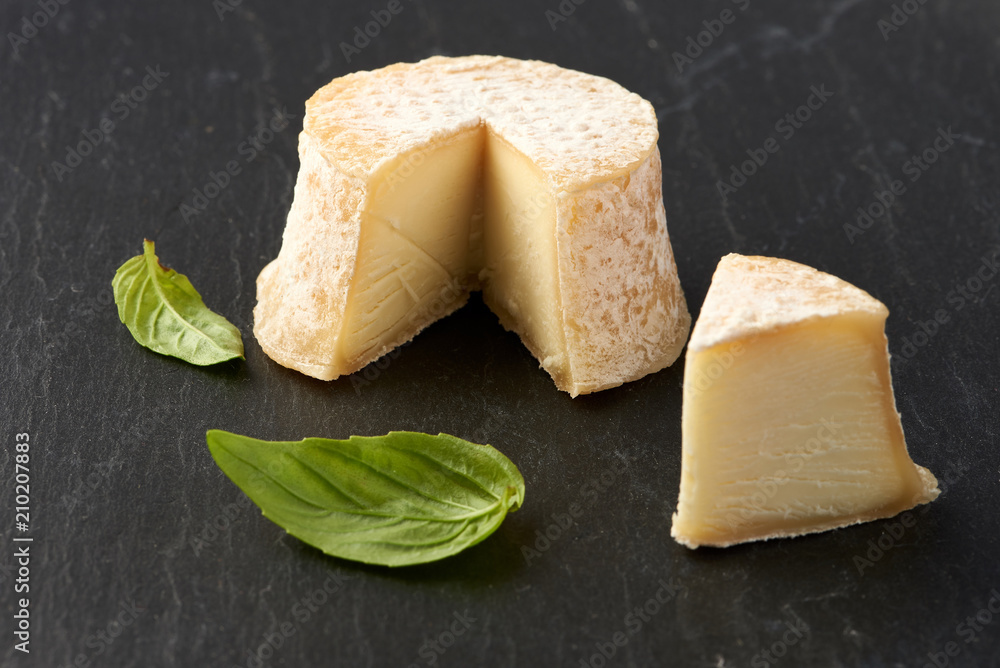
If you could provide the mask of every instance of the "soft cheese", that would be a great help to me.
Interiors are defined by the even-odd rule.
[[[669,366],[679,355],[691,325],[666,229],[655,113],[648,102],[611,81],[544,63],[473,55],[459,58],[438,57],[337,78],[308,100],[299,147],[301,164],[279,256],[260,273],[254,331],[264,351],[277,362],[324,380],[352,373],[409,339],[426,326],[464,304],[470,291],[483,289],[484,299],[505,327],[518,333],[559,387],[575,396],[615,386]]]
[[[938,497],[935,476],[910,460],[893,394],[884,324],[889,312],[881,302],[841,279],[788,260],[730,254],[720,261],[689,343],[685,364],[682,429],[682,466],[680,496],[672,528],[674,539],[692,548],[702,545],[724,546],[747,541],[816,532],[893,515]]]

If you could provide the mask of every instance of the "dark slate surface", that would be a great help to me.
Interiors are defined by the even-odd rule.
[[[902,3],[892,31],[890,1],[685,2],[617,1],[402,2],[402,11],[348,64],[339,45],[388,3],[230,1],[112,3],[6,0],[0,11],[0,319],[0,507],[0,663],[6,667],[115,666],[832,666],[1000,666],[1000,470],[997,372],[1000,278],[983,263],[1000,251],[998,128],[1000,5],[990,1]],[[691,553],[668,534],[679,483],[682,364],[624,387],[571,401],[478,301],[426,331],[383,368],[325,384],[279,367],[264,356],[251,334],[255,276],[277,252],[297,170],[296,142],[305,98],[334,76],[430,55],[480,52],[537,58],[612,78],[654,102],[660,117],[667,217],[688,302],[696,315],[718,258],[730,251],[784,256],[835,273],[887,303],[897,398],[912,455],[942,479],[943,497],[908,517],[795,540]],[[383,433],[391,429],[442,431],[491,442],[518,464],[527,482],[526,506],[481,545],[442,563],[401,570],[364,567],[325,557],[261,517],[212,463],[203,434],[215,426],[270,439]],[[110,304],[110,278],[147,236],[156,240],[163,261],[188,274],[209,303],[243,330],[247,361],[200,370],[135,345]],[[17,536],[30,542],[30,655],[13,649]],[[22,431],[30,441],[30,531],[15,530],[14,443]],[[186,220],[180,209],[231,159],[243,170],[197,217]],[[773,136],[777,151],[740,187],[723,199],[716,184]],[[672,55],[726,10],[731,21],[680,73]],[[843,229],[896,179],[905,190],[860,236]],[[293,114],[290,125],[251,157],[243,144],[277,109]],[[521,552],[576,502],[583,513],[529,562]],[[105,118],[115,126],[71,171],[54,166]],[[833,94],[798,127],[779,121],[807,102],[814,87]],[[908,162],[950,129],[954,136],[924,172]],[[920,328],[938,314],[945,320],[929,337]],[[147,67],[162,73],[139,92]]]

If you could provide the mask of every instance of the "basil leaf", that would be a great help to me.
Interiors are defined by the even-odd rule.
[[[506,515],[524,503],[524,480],[513,463],[492,446],[475,444],[449,435],[395,431],[380,437],[354,437],[344,440],[309,438],[299,442],[267,442],[214,429],[206,434],[209,449],[219,467],[262,509],[263,514],[294,536],[330,555],[371,564],[401,566],[429,562],[453,555],[483,540],[499,527]]]
[[[237,358],[243,358],[244,350],[241,335],[238,329],[223,317],[207,308],[199,294],[185,276],[160,265],[152,241],[144,240],[144,254],[130,259],[118,269],[112,282],[119,317],[140,344],[159,353],[177,357],[196,365],[210,365]]]

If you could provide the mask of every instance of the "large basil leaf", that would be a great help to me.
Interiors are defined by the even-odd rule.
[[[398,566],[424,563],[453,555],[485,539],[501,524],[507,513],[516,510],[524,500],[524,479],[511,461],[490,445],[478,445],[443,433],[436,436],[412,432],[393,432],[381,437],[354,437],[344,440],[309,438],[299,442],[267,442],[219,430],[208,431],[207,443],[218,466],[262,509],[263,514],[294,536],[328,554],[365,563]]]
[[[199,294],[185,276],[162,266],[156,256],[153,241],[144,240],[144,253],[125,262],[117,271],[112,283],[119,316],[139,343],[159,353],[177,357],[196,365],[209,365],[237,358],[243,358],[244,350],[241,335],[238,329],[223,317],[208,309]]]

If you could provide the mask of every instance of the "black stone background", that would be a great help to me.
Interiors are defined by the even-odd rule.
[[[1000,5],[988,0],[911,2],[912,15],[885,39],[878,24],[894,13],[890,0],[657,2],[646,0],[451,2],[401,0],[402,11],[348,63],[339,47],[388,2],[243,1],[233,8],[206,0],[155,3],[70,0],[24,44],[10,40],[41,8],[34,0],[4,0],[0,10],[0,255],[0,664],[11,668],[81,666],[256,666],[364,666],[1000,666],[1000,599],[1000,540],[997,375],[1000,280],[982,264],[1000,250],[998,130]],[[573,400],[564,395],[479,300],[427,330],[384,368],[321,383],[270,362],[251,335],[255,276],[277,253],[298,167],[296,144],[305,99],[339,74],[433,55],[471,52],[535,58],[611,78],[650,100],[658,111],[668,227],[690,308],[696,316],[718,259],[730,251],[785,257],[823,269],[866,289],[888,305],[895,390],[912,456],[938,475],[945,493],[903,527],[889,520],[804,538],[692,553],[668,534],[679,484],[682,363],[626,386]],[[437,564],[397,570],[361,566],[323,556],[261,517],[215,466],[203,441],[209,427],[275,439],[380,434],[392,429],[440,431],[490,442],[515,461],[527,481],[526,505],[483,544]],[[187,274],[209,303],[243,331],[248,359],[205,370],[157,355],[134,343],[109,301],[111,276],[123,261],[139,252],[143,236],[153,238],[165,263]],[[14,651],[15,536],[30,536],[31,654]],[[14,530],[14,442],[20,431],[31,435],[31,524],[26,534]],[[716,184],[771,136],[781,148],[725,201]],[[232,159],[243,169],[201,215],[185,221],[180,208]],[[853,242],[843,228],[897,178],[906,191]],[[276,107],[296,116],[250,163],[238,149]],[[728,8],[734,20],[680,73],[671,56]],[[67,174],[53,166],[106,118],[117,123],[112,133]],[[774,124],[806,102],[814,85],[834,95],[787,139]],[[903,166],[949,128],[959,137],[914,182]],[[521,552],[576,502],[581,515],[528,564]],[[115,99],[141,83],[147,66],[169,73],[124,119]],[[637,631],[629,612],[656,596],[662,581],[680,587]],[[948,320],[927,338],[919,332],[937,314]],[[469,627],[454,639],[448,628],[461,617]],[[626,642],[605,661],[617,631]]]

